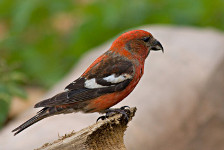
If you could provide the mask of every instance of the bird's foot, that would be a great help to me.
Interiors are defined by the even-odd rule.
[[[96,123],[97,122],[101,119],[102,120],[104,120],[110,117],[115,115],[116,114],[122,114],[122,116],[121,118],[120,119],[121,122],[121,119],[122,118],[124,118],[125,123],[128,123],[129,119],[128,113],[129,115],[130,113],[130,109],[129,111],[130,107],[128,106],[123,106],[120,108],[113,108],[107,109],[103,112],[107,113],[103,116],[101,116],[97,119]],[[129,109],[126,109],[127,108]]]

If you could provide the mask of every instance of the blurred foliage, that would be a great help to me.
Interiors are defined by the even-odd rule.
[[[208,0],[154,0],[0,0],[0,59],[5,61],[9,68],[12,64],[17,64],[19,67],[19,71],[27,76],[27,80],[26,85],[36,85],[45,87],[49,87],[64,76],[79,58],[85,52],[91,48],[100,44],[121,32],[129,28],[147,24],[166,24],[187,25],[204,27],[211,26],[219,29],[224,30],[224,0],[218,0],[212,1]],[[6,100],[0,102],[5,103],[13,96],[8,92]],[[14,72],[14,70],[10,69],[10,72],[4,72],[5,76]],[[1,87],[0,92],[4,94],[6,89]],[[4,82],[14,82],[14,80],[8,80]],[[3,106],[0,103],[1,111]],[[6,91],[10,91],[8,87]],[[7,109],[8,106],[3,108]]]
[[[0,75],[1,73],[0,80],[0,127],[1,127],[6,119],[7,114],[8,112],[12,97],[15,96],[26,98],[26,94],[21,85],[25,80],[25,76],[21,73],[17,71],[16,66],[10,66],[10,67],[0,60]]]

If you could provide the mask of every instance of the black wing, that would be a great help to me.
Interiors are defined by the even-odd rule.
[[[96,98],[105,94],[122,91],[123,90],[128,86],[132,79],[130,77],[119,82],[110,82],[106,80],[105,81],[105,77],[111,76],[113,73],[115,78],[125,74],[129,75],[133,77],[134,68],[131,62],[127,61],[123,61],[119,58],[115,58],[112,60],[108,60],[103,63],[102,62],[94,68],[94,67],[86,74],[74,81],[66,87],[66,91],[58,94],[51,98],[40,102],[35,105],[35,109],[37,107],[47,107],[74,103],[78,102],[85,101]],[[94,79],[95,83],[102,87],[91,88],[86,86],[87,79],[88,80],[92,80],[90,79]]]

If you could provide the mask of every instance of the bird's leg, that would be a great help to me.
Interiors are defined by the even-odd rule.
[[[122,114],[122,116],[125,120],[126,124],[129,120],[128,113],[130,113],[129,107],[130,108],[129,106],[123,106],[120,108],[113,108],[107,109],[103,112],[107,113],[103,116],[100,116],[97,120],[96,122],[101,119],[104,120],[107,118],[108,118],[116,114]],[[126,109],[127,108],[129,109]]]

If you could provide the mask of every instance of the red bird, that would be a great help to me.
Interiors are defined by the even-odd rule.
[[[36,114],[36,115],[12,131],[15,135],[19,133],[28,127],[37,122],[47,117],[59,114],[69,113],[81,111],[85,113],[100,112],[105,112],[107,113],[115,111],[124,114],[123,112],[124,106],[120,109],[108,109],[119,102],[129,95],[133,90],[138,83],[142,76],[144,72],[144,62],[151,50],[163,50],[163,48],[159,41],[154,38],[151,33],[141,30],[134,30],[125,33],[118,37],[113,43],[109,50],[107,51],[93,62],[81,76],[66,87],[64,92],[59,93],[51,98],[44,100],[38,103],[34,106],[35,108],[40,107],[45,107]]]

